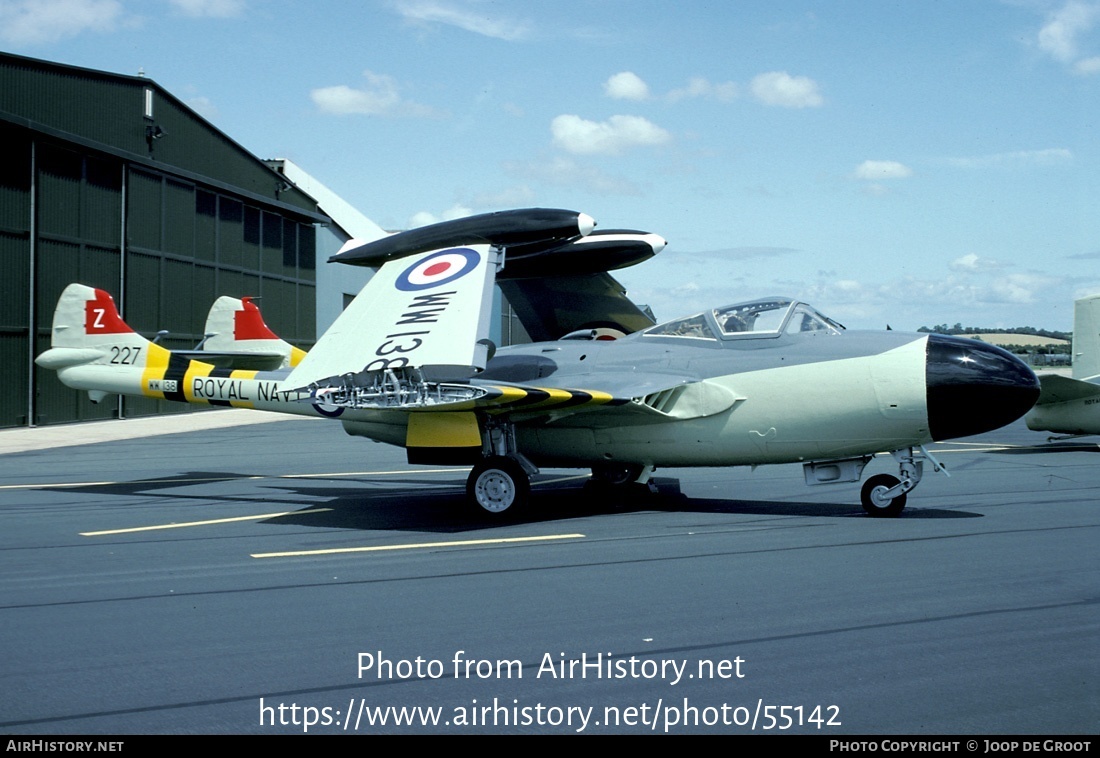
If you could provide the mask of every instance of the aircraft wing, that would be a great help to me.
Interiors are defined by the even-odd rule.
[[[362,266],[377,266],[418,253],[451,245],[489,244],[504,251],[504,262],[495,279],[533,342],[555,340],[579,329],[605,328],[626,334],[654,325],[654,318],[628,299],[622,285],[606,273],[645,261],[664,249],[668,242],[654,233],[625,229],[595,230],[595,221],[585,214],[561,209],[532,208],[492,213],[441,222],[369,242],[351,240],[330,261]]]
[[[375,383],[387,371],[416,369],[424,380],[436,382],[464,380],[486,366],[491,344],[488,339],[492,301],[492,283],[498,261],[498,251],[486,243],[448,248],[386,261],[355,298],[285,380],[286,387],[322,389],[330,388],[349,389]]]
[[[632,372],[619,377],[612,375],[571,375],[569,387],[529,384],[485,384],[492,394],[475,404],[491,413],[505,413],[518,423],[530,421],[570,424],[574,421],[591,427],[645,424],[710,416],[727,410],[745,398],[714,382],[686,375],[667,373],[637,374]],[[583,413],[583,420],[575,417]]]
[[[1036,405],[1045,405],[1100,396],[1100,384],[1076,379],[1056,374],[1043,374],[1038,376],[1041,384],[1041,390]]]
[[[645,424],[710,416],[728,409],[745,398],[714,382],[674,373],[607,375],[573,375],[568,386],[549,383],[517,383],[487,379],[455,382],[423,381],[417,370],[397,369],[382,381],[349,383],[316,391],[315,402],[361,410],[394,411],[412,414],[429,413],[436,415],[479,411],[494,415],[505,415],[517,423],[581,423],[591,427]]]
[[[571,332],[588,328],[607,328],[627,334],[654,326],[654,319],[629,299],[624,288],[608,273],[585,274],[564,274],[538,278],[508,279],[499,281],[502,292],[533,341],[547,341],[557,339]]]

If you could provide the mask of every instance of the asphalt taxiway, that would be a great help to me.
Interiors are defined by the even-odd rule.
[[[0,733],[8,734],[671,733],[870,735],[1093,735],[1100,726],[1100,557],[1100,437],[1052,443],[1018,423],[989,435],[930,446],[952,475],[927,472],[900,519],[869,519],[858,505],[859,484],[806,487],[799,466],[660,471],[662,493],[611,498],[586,490],[582,471],[545,471],[537,477],[527,518],[498,523],[464,509],[464,470],[406,465],[403,451],[346,435],[334,422],[218,411],[172,418],[0,432],[0,688]],[[891,458],[879,457],[864,475],[895,471]]]

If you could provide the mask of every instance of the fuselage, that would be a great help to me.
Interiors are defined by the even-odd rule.
[[[540,465],[590,465],[594,462],[625,462],[659,466],[747,465],[846,458],[984,432],[1015,420],[1033,404],[1039,386],[1028,366],[1001,349],[978,342],[936,335],[828,330],[817,330],[746,339],[714,340],[640,333],[615,341],[562,341],[502,349],[478,381],[491,383],[494,378],[546,387],[581,389],[592,387],[614,394],[630,394],[634,412],[614,411],[569,414],[558,419],[515,415],[520,448]]]

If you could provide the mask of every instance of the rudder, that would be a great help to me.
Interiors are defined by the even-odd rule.
[[[1072,374],[1074,379],[1089,380],[1100,376],[1100,293],[1076,300],[1074,305],[1073,358]]]

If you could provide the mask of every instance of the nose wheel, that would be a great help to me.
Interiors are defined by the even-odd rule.
[[[885,473],[871,477],[866,481],[861,491],[861,503],[866,513],[874,517],[895,517],[901,514],[905,506],[908,492],[915,488],[922,478],[924,460],[931,462],[935,471],[950,475],[946,468],[923,446],[895,450],[892,454],[899,465],[900,478]]]
[[[905,506],[907,498],[905,491],[895,495],[890,494],[896,490],[900,490],[901,480],[889,474],[881,474],[869,478],[861,489],[861,500],[863,508],[867,514],[873,517],[896,517],[901,513]]]

